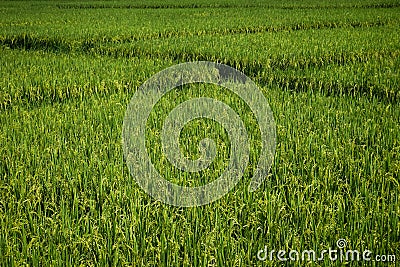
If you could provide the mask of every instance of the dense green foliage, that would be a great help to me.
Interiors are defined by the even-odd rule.
[[[346,238],[349,248],[363,250],[368,248],[375,254],[396,255],[400,261],[400,105],[400,44],[400,3],[391,0],[345,1],[261,1],[225,0],[169,1],[152,0],[146,2],[130,1],[4,1],[0,4],[0,264],[5,266],[22,265],[42,266],[51,265],[214,266],[277,266],[278,262],[260,262],[256,252],[266,246],[270,249],[322,250],[334,246],[339,238]],[[192,176],[176,176],[177,171],[166,160],[159,145],[160,131],[165,116],[180,102],[199,95],[213,97],[229,103],[239,113],[251,135],[251,161],[243,179],[234,190],[219,200],[206,206],[189,208],[172,207],[153,200],[135,182],[128,172],[122,155],[121,134],[124,112],[133,93],[145,80],[166,67],[183,61],[206,60],[225,63],[241,70],[259,84],[273,111],[277,126],[277,152],[270,175],[257,191],[249,193],[247,189],[260,148],[256,121],[246,106],[223,89],[205,85],[180,88],[163,98],[149,118],[147,147],[156,166],[168,179],[179,184],[200,185],[216,178],[225,167],[229,144],[225,131],[213,121],[194,121],[183,130],[181,144],[183,152],[194,159],[198,155],[197,144],[204,136],[214,138],[220,149],[211,169]],[[317,266],[330,266],[336,263],[327,260],[313,263]],[[303,266],[305,261],[292,264]]]

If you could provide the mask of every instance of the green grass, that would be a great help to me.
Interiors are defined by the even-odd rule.
[[[238,0],[223,0],[219,7],[207,0],[192,2],[182,1],[149,1],[145,6],[138,2],[114,1],[12,1],[0,3],[0,239],[0,265],[7,266],[87,266],[177,266],[277,266],[283,262],[260,262],[256,253],[266,245],[269,249],[321,250],[335,247],[339,237],[349,241],[348,248],[361,250],[370,249],[374,254],[393,254],[400,258],[400,181],[399,32],[400,15],[397,1],[326,1],[254,2],[255,7]],[[275,160],[270,173],[259,189],[250,193],[247,188],[259,153],[259,135],[256,121],[246,105],[226,90],[215,86],[193,85],[172,91],[157,104],[147,123],[147,149],[155,165],[170,181],[185,185],[200,185],[215,179],[226,167],[229,143],[226,133],[217,123],[207,120],[196,120],[187,125],[181,135],[181,147],[183,155],[195,159],[198,155],[197,143],[204,137],[212,137],[218,144],[218,156],[209,170],[191,175],[183,174],[166,161],[160,146],[160,133],[165,116],[179,103],[196,96],[208,96],[226,102],[241,116],[251,137],[251,160],[243,178],[231,192],[215,202],[201,207],[184,208],[168,206],[149,197],[129,174],[123,157],[121,135],[126,107],[137,88],[146,80],[163,68],[189,60],[208,60],[226,63],[241,70],[257,82],[268,101],[276,120],[277,142]],[[292,265],[342,266],[327,260],[313,263],[297,262]]]

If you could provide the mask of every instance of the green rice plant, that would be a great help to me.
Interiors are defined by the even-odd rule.
[[[400,162],[399,49],[399,10],[397,1],[387,0],[350,1],[256,2],[250,3],[238,0],[225,0],[217,4],[206,0],[191,2],[184,0],[162,2],[154,0],[146,2],[102,1],[2,1],[0,7],[0,265],[11,266],[111,266],[278,266],[282,261],[261,261],[256,257],[259,249],[320,250],[335,246],[339,238],[347,239],[349,249],[370,249],[375,254],[400,256],[400,189],[399,176]],[[248,107],[228,91],[217,86],[196,84],[175,89],[156,105],[147,122],[146,148],[153,163],[166,179],[182,185],[201,185],[215,179],[226,167],[230,141],[221,125],[211,120],[193,120],[180,133],[180,147],[183,155],[192,159],[199,157],[198,142],[204,137],[211,137],[218,145],[217,156],[210,168],[199,174],[182,173],[166,160],[160,147],[160,130],[168,113],[182,101],[205,95],[227,103],[238,113],[251,137],[251,160],[243,178],[234,189],[222,198],[205,206],[187,208],[168,206],[151,198],[138,186],[126,167],[121,144],[122,124],[127,105],[138,86],[158,71],[174,64],[190,60],[208,60],[226,63],[243,71],[258,83],[274,114],[277,134],[277,146],[273,167],[258,191],[248,192],[248,185],[260,152],[257,122]],[[286,262],[294,266],[342,266],[345,262],[332,262],[326,258],[322,261]],[[387,266],[395,266],[397,262],[387,262]]]
[[[232,35],[223,37],[211,36],[184,38],[172,38],[130,43],[124,43],[119,45],[109,44],[92,49],[93,54],[107,55],[116,58],[128,58],[132,55],[140,55],[150,59],[155,58],[162,58],[180,62],[201,60],[216,61],[234,66],[252,77],[256,77],[263,84],[277,84],[285,89],[294,90],[316,90],[330,94],[341,94],[354,95],[361,94],[391,101],[397,101],[399,95],[398,84],[398,57],[399,51],[397,27],[379,27],[368,29],[355,29],[313,30],[297,32]],[[385,38],[385,42],[380,41]]]
[[[248,176],[227,196],[210,205],[186,209],[170,207],[151,200],[135,183],[125,168],[120,143],[122,120],[129,95],[121,92],[102,98],[93,96],[81,101],[73,101],[37,107],[18,107],[1,113],[1,138],[4,145],[1,150],[1,234],[2,262],[37,264],[61,263],[99,265],[117,264],[174,265],[179,263],[205,265],[209,264],[252,265],[260,263],[256,257],[257,251],[265,245],[278,248],[317,249],[322,244],[333,244],[339,238],[347,238],[355,248],[363,244],[376,252],[398,254],[399,214],[398,205],[399,127],[398,105],[390,105],[362,98],[326,97],[316,93],[292,93],[274,89],[263,89],[277,120],[278,142],[276,159],[271,175],[260,189],[254,193],[247,193]],[[188,129],[189,136],[199,136],[198,127]]]
[[[53,7],[48,1],[46,5],[37,1],[33,7],[26,1],[15,7],[10,6],[3,9],[0,18],[0,32],[2,37],[6,37],[6,43],[10,39],[21,38],[25,35],[31,35],[40,40],[54,40],[62,43],[85,42],[96,43],[105,41],[118,43],[127,41],[171,37],[180,37],[204,35],[228,35],[234,33],[256,33],[299,30],[347,27],[370,27],[382,25],[396,25],[400,22],[398,16],[399,8],[382,9],[378,8],[364,9],[314,9],[308,10],[300,9],[240,8],[156,9],[81,9],[61,10]]]
[[[0,71],[2,75],[0,79],[0,108],[3,110],[19,104],[39,105],[44,102],[56,102],[65,101],[71,99],[82,101],[83,98],[94,95],[99,96],[107,95],[121,91],[132,92],[154,73],[164,67],[173,64],[167,61],[139,59],[140,58],[120,59],[116,60],[111,58],[87,57],[80,55],[61,53],[63,54],[48,53],[37,51],[31,52],[6,49],[1,49],[2,53]]]

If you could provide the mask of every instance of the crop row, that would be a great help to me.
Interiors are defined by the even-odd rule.
[[[236,67],[264,84],[277,84],[283,88],[299,91],[316,90],[327,93],[365,94],[382,99],[396,100],[398,96],[398,59],[399,49],[398,16],[395,9],[382,10],[372,9],[365,12],[349,9],[344,20],[342,11],[310,12],[287,11],[288,14],[267,9],[242,9],[238,11],[230,9],[225,10],[211,9],[188,10],[178,16],[179,10],[147,11],[139,15],[134,12],[122,20],[122,30],[109,33],[115,29],[113,23],[117,22],[114,11],[100,11],[106,15],[110,15],[107,24],[112,25],[100,33],[101,24],[91,25],[87,29],[97,34],[81,33],[75,36],[76,32],[72,31],[71,26],[78,29],[86,27],[76,27],[76,16],[88,15],[82,23],[86,25],[95,13],[90,11],[76,11],[48,16],[49,8],[43,11],[46,16],[46,20],[39,19],[28,12],[24,20],[34,19],[29,27],[10,24],[0,36],[0,44],[11,49],[33,50],[64,53],[56,61],[64,62],[68,54],[87,54],[95,57],[106,56],[124,60],[145,58],[151,61],[176,62],[199,60],[217,61]],[[29,80],[18,88],[3,78],[2,107],[9,106],[22,100],[32,102],[79,97],[97,92],[114,91],[111,83],[84,77],[90,82],[84,84],[71,78],[65,79],[61,77],[50,84],[48,81],[33,82]],[[133,18],[135,23],[143,20],[151,23],[135,33],[129,27],[133,22],[127,22]],[[148,19],[155,15],[175,18],[161,26]],[[268,22],[256,26],[248,25],[252,12],[256,12],[256,22],[272,15]],[[66,28],[60,30],[61,24],[55,27],[57,35],[49,33],[48,23],[65,21]],[[217,18],[214,22],[221,23],[222,19],[226,22],[223,27],[207,23],[210,16]],[[197,23],[190,23],[195,28],[186,28],[189,16]],[[3,23],[15,15],[12,11],[2,19]],[[129,83],[127,79],[113,76],[123,84]],[[239,20],[226,18],[235,18],[236,12],[242,12]],[[177,27],[170,28],[168,24],[174,22]],[[339,67],[351,64],[349,70]],[[43,26],[44,34],[35,23]],[[369,68],[369,72],[362,72],[363,68]],[[326,67],[331,65],[335,66],[328,71]],[[149,32],[146,27],[156,27]],[[29,30],[32,25],[36,31]],[[302,22],[296,24],[296,19]],[[38,77],[39,73],[31,76]]]
[[[94,55],[118,57],[137,57],[141,56],[157,58],[169,58],[180,61],[191,60],[205,60],[220,61],[240,67],[241,63],[254,72],[261,68],[276,68],[280,69],[320,67],[329,64],[342,64],[367,61],[371,58],[380,58],[385,57],[396,58],[400,47],[397,41],[400,37],[396,27],[379,27],[370,29],[362,29],[312,30],[296,33],[285,32],[277,34],[270,33],[260,34],[243,34],[224,36],[207,36],[153,40],[138,42],[127,42],[120,44],[112,42],[93,40],[71,41],[61,38],[56,39],[48,38],[41,38],[28,34],[1,38],[0,43],[8,48],[17,49],[89,54]],[[385,43],[380,41],[385,38]]]
[[[330,28],[363,27],[371,27],[385,25],[400,25],[399,8],[387,9],[369,9],[365,10],[349,9],[345,11],[345,17],[343,10],[278,10],[263,8],[211,9],[188,9],[183,11],[178,9],[154,10],[66,10],[55,10],[51,8],[40,9],[36,7],[26,11],[22,17],[15,9],[0,9],[0,37],[9,38],[26,35],[33,35],[40,39],[56,39],[61,38],[69,42],[86,40],[90,42],[123,42],[137,40],[172,37],[180,37],[210,35],[225,35],[241,33],[275,32]],[[98,20],[97,17],[104,17],[108,20]]]
[[[397,41],[400,37],[396,28],[381,28],[354,30],[342,29],[334,31],[330,30],[322,31],[307,31],[296,33],[238,35],[219,37],[204,37],[180,39],[173,38],[169,39],[129,43],[118,45],[107,45],[96,47],[90,50],[94,54],[106,55],[116,57],[127,57],[138,56],[150,58],[162,58],[180,62],[201,60],[216,61],[236,67],[252,77],[259,77],[261,82],[269,84],[273,81],[283,87],[296,90],[313,89],[328,93],[334,93],[365,94],[383,99],[395,100],[399,95],[399,90],[397,85],[399,81],[399,63],[398,59],[400,48]],[[380,41],[385,38],[384,44]],[[350,65],[350,69],[345,68]]]
[[[60,102],[70,99],[83,99],[93,95],[102,96],[108,95],[118,92],[132,92],[161,67],[173,64],[171,60],[144,59],[130,58],[126,59],[120,58],[89,57],[81,55],[64,55],[47,53],[46,59],[41,52],[31,52],[9,51],[3,51],[4,57],[0,69],[3,74],[0,80],[0,103],[3,110],[21,104],[37,105],[43,102]],[[243,65],[239,62],[231,62],[239,67],[243,67],[245,72],[260,84],[269,87],[278,86],[285,90],[308,92],[320,92],[327,95],[364,96],[392,102],[396,102],[400,97],[398,86],[400,78],[398,71],[400,64],[399,60],[391,60],[389,56],[381,56],[381,58],[372,58],[368,61],[348,63],[344,65],[329,65],[317,68],[279,70],[260,66],[253,74],[249,65]]]
[[[278,85],[286,90],[303,91],[318,91],[326,94],[345,95],[362,95],[383,100],[394,101],[400,98],[399,81],[399,60],[398,33],[393,28],[379,28],[366,30],[317,31],[294,33],[225,36],[224,38],[213,37],[159,40],[159,42],[136,42],[117,45],[107,43],[96,46],[89,43],[85,48],[77,46],[76,50],[72,50],[75,44],[63,43],[52,47],[53,43],[35,43],[35,39],[26,38],[23,43],[15,44],[14,49],[20,45],[25,49],[33,48],[44,45],[53,49],[46,49],[69,53],[46,53],[40,50],[35,52],[3,49],[1,92],[1,105],[2,109],[21,103],[39,103],[45,101],[61,101],[71,98],[82,98],[94,94],[102,95],[122,91],[129,91],[137,87],[152,74],[151,68],[157,63],[164,66],[179,62],[203,60],[216,61],[235,67],[265,85]],[[134,64],[138,64],[149,71],[138,71]],[[386,39],[385,43],[381,43],[382,38]],[[326,34],[325,40],[320,38]]]
[[[250,2],[241,0],[226,0],[215,2],[211,2],[207,0],[197,0],[196,2],[183,0],[175,1],[170,0],[166,1],[152,0],[145,3],[134,1],[120,1],[116,2],[112,1],[83,1],[78,3],[74,2],[64,3],[56,3],[55,6],[64,9],[80,9],[87,8],[91,9],[108,8],[138,8],[145,9],[149,8],[153,9],[166,8],[230,8],[247,7],[270,8],[295,9],[323,9],[346,8],[387,8],[398,7],[399,3],[393,0],[385,1],[364,1],[362,4],[358,1],[336,1],[333,3],[330,1],[302,1],[301,3],[276,1],[276,0],[267,2],[259,0]]]
[[[0,78],[0,104],[1,110],[6,109],[19,104],[27,104],[34,105],[44,102],[61,102],[70,99],[83,99],[93,95],[100,96],[108,95],[118,92],[132,92],[154,73],[166,66],[172,65],[172,63],[164,60],[132,59],[118,59],[95,57],[89,57],[81,55],[45,53],[41,51],[32,52],[22,51],[15,51],[7,49],[2,49],[0,72],[2,74]]]
[[[156,4],[145,4],[141,3],[137,4],[122,4],[120,3],[116,4],[110,3],[104,2],[106,3],[97,3],[61,4],[57,4],[56,6],[61,9],[107,9],[111,8],[116,9],[162,9],[201,8],[247,8],[254,7],[274,9],[331,9],[354,8],[359,8],[363,9],[368,8],[389,8],[400,7],[400,3],[384,3],[372,4],[334,5],[316,5],[312,6],[300,5],[274,5],[262,3],[241,3],[237,4],[233,3],[209,3],[205,4],[191,3],[185,3],[181,4],[177,3],[163,4],[158,3]]]
[[[68,52],[73,51],[80,50],[84,52],[91,48],[103,43],[123,43],[142,40],[177,37],[179,38],[199,36],[208,35],[213,36],[218,35],[241,34],[245,33],[248,34],[256,33],[290,31],[317,29],[330,29],[352,27],[350,28],[367,27],[373,27],[387,25],[385,22],[379,21],[371,22],[329,23],[301,24],[284,26],[280,27],[268,26],[250,27],[230,29],[220,29],[216,31],[209,32],[205,30],[196,32],[174,31],[167,31],[138,36],[133,35],[117,36],[119,37],[106,36],[82,39],[80,40],[73,40],[57,37],[41,37],[31,33],[23,33],[16,35],[6,35],[0,36],[0,45],[4,45],[13,49],[35,50],[58,51]]]
[[[276,158],[271,174],[260,189],[250,194],[246,191],[249,178],[220,200],[207,206],[182,209],[160,204],[140,189],[124,167],[120,141],[121,127],[126,106],[130,96],[123,92],[100,98],[93,96],[83,100],[33,107],[20,107],[0,112],[0,163],[0,224],[2,231],[0,258],[2,262],[33,263],[71,262],[88,266],[94,262],[104,265],[120,262],[137,266],[144,262],[150,266],[162,261],[203,265],[218,260],[221,264],[234,265],[239,254],[244,265],[255,265],[259,262],[255,256],[261,247],[285,247],[288,241],[300,250],[312,247],[316,242],[333,246],[338,238],[344,237],[354,243],[376,248],[376,253],[399,254],[398,168],[400,163],[400,147],[399,110],[396,106],[366,99],[328,98],[317,94],[291,94],[277,88],[263,89],[274,114],[277,125],[278,143]],[[315,233],[309,234],[311,224]]]

